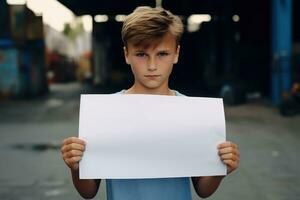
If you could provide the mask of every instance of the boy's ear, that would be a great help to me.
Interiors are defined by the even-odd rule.
[[[130,64],[128,57],[128,50],[126,46],[123,47],[125,60],[127,64]]]
[[[178,62],[180,50],[180,45],[177,45],[176,53],[175,56],[173,64],[176,64]]]

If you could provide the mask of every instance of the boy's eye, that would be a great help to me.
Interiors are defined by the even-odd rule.
[[[158,55],[160,57],[168,56],[170,54],[166,52],[159,52]]]
[[[140,57],[145,57],[147,55],[145,53],[141,52],[135,54],[137,55],[135,56]]]

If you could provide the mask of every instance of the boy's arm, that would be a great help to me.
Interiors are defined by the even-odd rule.
[[[87,180],[82,179],[79,179],[79,163],[82,158],[84,150],[85,150],[85,145],[86,145],[84,141],[76,137],[71,137],[66,139],[62,142],[62,144],[61,151],[63,159],[65,163],[70,169],[72,177],[73,184],[80,195],[84,198],[93,198],[97,193],[100,184],[100,180],[86,179]]]
[[[207,176],[205,177],[192,177],[192,181],[196,192],[201,198],[205,198],[210,196],[211,195],[216,191],[222,180],[225,176]]]
[[[220,158],[221,159],[223,163],[227,165],[227,174],[231,173],[233,171],[238,168],[240,158],[240,154],[238,148],[238,146],[234,143],[227,141],[218,145],[218,151]],[[203,198],[209,197],[211,195],[216,191],[222,180],[225,176],[207,176],[205,177],[192,177],[192,181],[195,189],[198,195]]]
[[[79,179],[79,170],[71,170],[73,184],[76,189],[81,196],[86,199],[90,199],[94,197],[97,193],[101,180],[99,179],[96,180],[92,179]]]

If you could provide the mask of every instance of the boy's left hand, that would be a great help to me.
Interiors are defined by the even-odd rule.
[[[223,163],[227,165],[227,174],[231,173],[233,171],[238,167],[240,159],[240,154],[238,148],[238,147],[235,143],[228,141],[225,142],[218,145],[219,155]]]

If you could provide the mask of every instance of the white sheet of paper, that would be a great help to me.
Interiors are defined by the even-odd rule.
[[[201,176],[226,175],[226,167],[220,160],[217,149],[218,144],[225,141],[225,121],[223,103],[222,99],[214,98],[186,97],[154,95],[122,95],[115,94],[111,95],[81,95],[80,110],[79,137],[87,142],[84,155],[80,163],[80,179],[105,179],[120,178],[118,179],[181,177]]]

